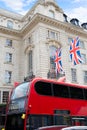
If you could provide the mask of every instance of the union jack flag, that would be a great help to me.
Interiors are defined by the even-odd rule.
[[[70,45],[70,58],[74,65],[76,65],[80,63],[82,63],[82,61],[81,57],[79,44],[80,42],[78,36],[76,39],[72,40],[71,44]]]
[[[61,48],[58,49],[58,51],[57,49],[54,57],[54,61],[56,65],[56,74],[59,73],[63,72],[63,70],[61,58]]]

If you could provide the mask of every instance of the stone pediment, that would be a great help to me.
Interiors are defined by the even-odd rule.
[[[61,47],[61,43],[58,41],[54,39],[48,39],[46,42],[46,44],[49,44],[49,46],[53,45],[59,48]]]

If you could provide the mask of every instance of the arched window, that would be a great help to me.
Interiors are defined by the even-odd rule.
[[[50,69],[48,73],[48,78],[50,78],[55,79],[57,75],[56,74],[56,70],[55,72],[56,68],[56,65],[54,61],[55,51],[56,53],[57,48],[54,46],[50,46]]]
[[[55,69],[55,64],[54,59],[55,53],[57,49],[55,46],[50,46],[50,69]]]
[[[57,50],[59,49],[57,47],[52,45],[51,47],[50,45],[50,67],[49,71],[47,75],[48,78],[53,78],[51,79],[55,78],[53,79],[58,78],[62,75],[60,73],[56,71],[57,67],[56,69],[56,63],[54,62],[56,53],[56,49]]]

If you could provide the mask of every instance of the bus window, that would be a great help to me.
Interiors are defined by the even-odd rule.
[[[80,99],[84,99],[83,92],[84,91],[80,88],[70,87],[70,94],[71,98]]]
[[[38,94],[44,95],[48,96],[48,95],[52,96],[51,85],[51,83],[43,82],[40,81],[35,84],[35,89]]]
[[[85,117],[72,117],[72,125],[79,126],[77,125],[82,126],[83,126],[87,125],[87,122]]]
[[[54,96],[61,97],[69,98],[67,97],[69,97],[68,86],[65,86],[57,84],[53,84],[53,88]]]
[[[29,117],[28,117],[26,126],[27,130],[29,130],[30,129],[31,130],[39,128],[37,127],[48,126],[53,125],[53,116],[47,115],[29,115]]]
[[[55,110],[54,113],[54,124],[57,125],[70,125],[71,124],[70,111],[66,110]]]
[[[86,101],[87,99],[87,89],[84,89],[84,94]]]
[[[23,123],[24,124],[23,122],[25,121],[21,118],[21,113],[20,115],[14,114],[16,115],[11,115],[7,118],[6,127],[7,125],[6,130],[11,130],[9,129],[16,130],[18,129],[21,130],[19,129],[24,130],[23,126],[24,127]]]

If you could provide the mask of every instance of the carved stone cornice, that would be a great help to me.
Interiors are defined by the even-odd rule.
[[[0,33],[2,33],[15,36],[20,37],[21,35],[20,31],[18,30],[10,29],[6,27],[2,26],[0,26]]]
[[[23,27],[21,31],[22,35],[23,34],[29,33],[27,32],[32,29],[35,25],[39,23],[43,23],[48,25],[53,26],[59,29],[63,30],[72,34],[81,35],[85,37],[87,37],[87,30],[86,32],[83,28],[70,24],[72,23],[68,23],[56,20],[46,16],[42,15],[38,13],[37,13],[28,24],[25,24],[27,25]]]
[[[46,44],[50,45],[49,46],[53,45],[57,47],[58,48],[60,48],[62,46],[60,42],[54,39],[51,39],[47,38]]]
[[[73,25],[70,23],[68,23],[56,20],[41,14],[37,13],[38,14],[35,14],[33,18],[27,23],[26,24],[21,30],[10,29],[6,27],[0,26],[0,32],[6,34],[15,36],[19,37],[23,37],[25,35],[38,24],[41,23],[43,23],[47,25],[53,26],[59,29],[63,30],[68,33],[77,35],[81,36],[80,35],[87,38],[87,31],[80,27]]]
[[[51,18],[38,13],[36,14],[35,15],[32,19],[28,24],[25,24],[27,25],[23,27],[21,31],[23,35],[24,34],[28,32],[28,31],[32,29],[35,25],[41,22],[42,23],[47,24],[51,26],[56,26],[56,27],[64,29],[65,25],[64,27],[63,22],[61,25],[61,22]]]
[[[85,37],[87,38],[87,30],[86,30],[83,28],[69,23],[65,23],[65,32],[72,34],[73,34]]]

